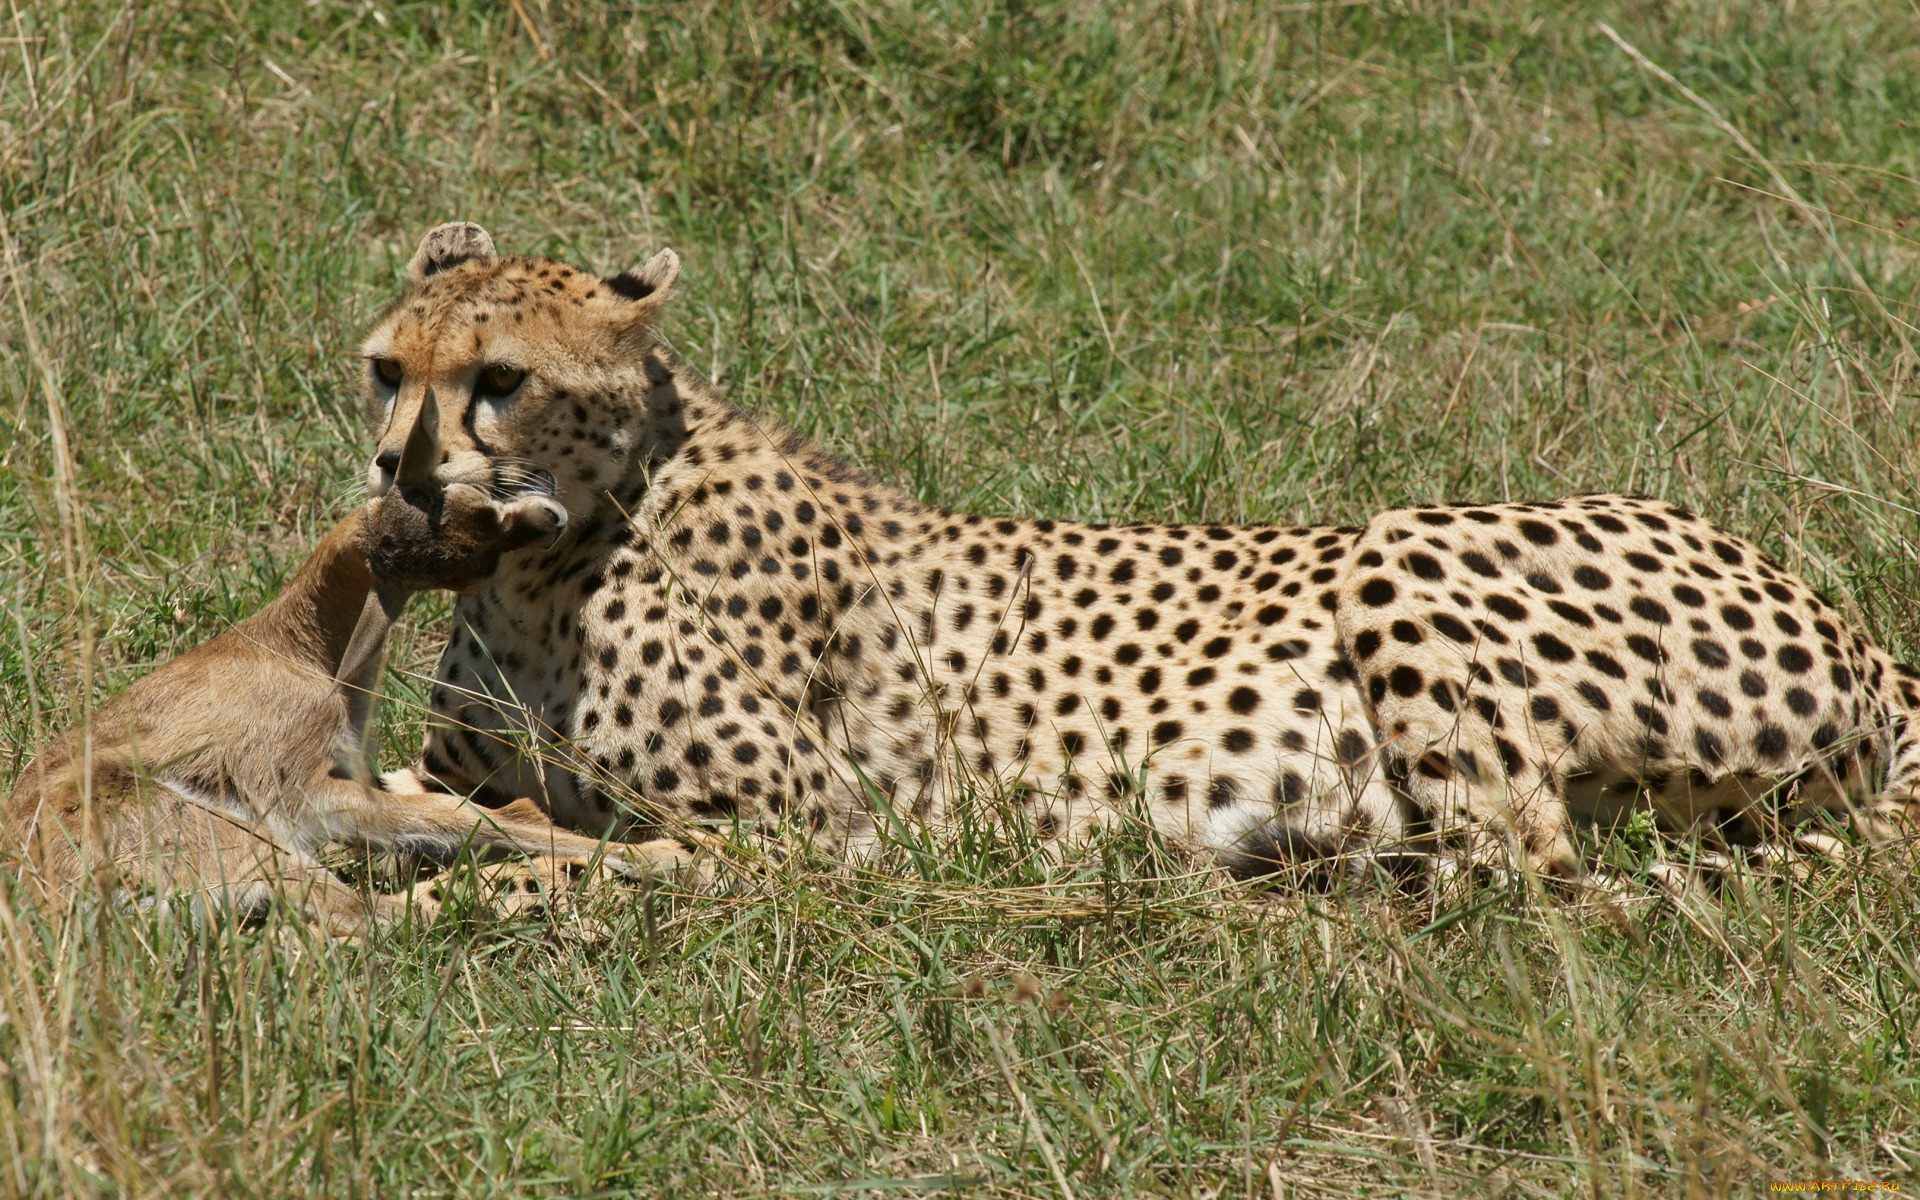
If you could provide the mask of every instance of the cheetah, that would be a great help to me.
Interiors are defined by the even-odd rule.
[[[383,792],[372,783],[364,739],[385,633],[410,594],[430,588],[471,588],[491,573],[504,554],[553,536],[565,523],[565,511],[544,496],[528,494],[497,501],[472,487],[431,488],[428,473],[438,457],[436,404],[427,396],[389,493],[338,522],[276,600],[223,634],[153,671],[102,707],[85,735],[73,730],[53,740],[19,780],[3,808],[8,847],[44,896],[61,903],[92,879],[111,895],[171,910],[179,901],[195,916],[253,917],[280,895],[291,896],[306,920],[330,934],[355,935],[371,920],[405,911],[408,896],[363,896],[323,869],[314,854],[325,842],[449,857],[470,844],[593,864],[600,842],[553,826],[537,807],[523,802],[488,814],[443,794]]]
[[[530,795],[560,824],[627,837],[722,821],[789,828],[848,858],[870,852],[896,822],[949,823],[972,797],[1059,845],[1125,819],[1210,851],[1236,875],[1415,848],[1578,875],[1569,816],[1650,795],[1657,813],[1680,826],[1737,815],[1897,817],[1915,795],[1920,678],[1853,631],[1812,590],[1753,547],[1674,505],[1620,496],[1389,511],[1363,527],[1099,525],[957,513],[918,502],[861,474],[776,421],[736,408],[693,377],[654,331],[680,273],[672,250],[606,279],[548,259],[502,256],[479,226],[458,222],[431,230],[407,266],[402,293],[364,340],[376,495],[390,486],[408,426],[428,388],[447,398],[439,481],[497,488],[547,478],[574,520],[553,549],[512,560],[487,586],[461,598],[435,685],[423,774],[487,804]]]

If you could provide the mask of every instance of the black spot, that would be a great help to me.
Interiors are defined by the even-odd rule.
[[[1564,620],[1582,628],[1591,628],[1594,624],[1593,617],[1584,610],[1560,600],[1551,600],[1548,607]]]
[[[1322,697],[1317,690],[1310,688],[1303,688],[1294,695],[1292,703],[1296,709],[1304,711],[1318,711],[1322,705]]]
[[[1780,647],[1775,654],[1776,661],[1782,669],[1794,674],[1804,674],[1813,668],[1813,658],[1805,648],[1795,643],[1788,643]]]
[[[1518,524],[1519,531],[1528,541],[1541,546],[1549,546],[1558,542],[1558,531],[1552,526],[1540,521],[1531,519],[1523,519]]]
[[[1395,694],[1403,698],[1409,698],[1419,693],[1424,685],[1424,680],[1418,670],[1409,665],[1403,664],[1394,668],[1389,677],[1389,683]]]
[[[1366,737],[1356,730],[1349,729],[1342,732],[1337,739],[1336,751],[1341,764],[1348,767],[1360,765],[1370,753],[1370,748]]]
[[[1575,569],[1572,576],[1575,582],[1584,588],[1595,591],[1605,590],[1611,586],[1612,580],[1607,574],[1589,565],[1584,565]]]
[[[1686,606],[1697,608],[1704,606],[1706,602],[1706,598],[1703,593],[1690,585],[1684,584],[1677,584],[1672,590],[1672,594],[1675,599]]]
[[[1448,613],[1436,612],[1429,614],[1429,623],[1442,634],[1459,643],[1470,643],[1473,639],[1473,632],[1462,622]]]
[[[1672,621],[1668,610],[1658,602],[1646,596],[1635,596],[1629,604],[1630,610],[1645,620],[1656,624],[1665,625]]]
[[[1228,706],[1235,714],[1245,715],[1254,711],[1260,703],[1260,694],[1251,688],[1243,686],[1234,689],[1229,695]]]
[[[1183,732],[1183,726],[1178,721],[1162,721],[1155,725],[1152,732],[1152,739],[1156,745],[1168,743],[1181,737]]]
[[[1696,659],[1705,667],[1719,669],[1727,667],[1730,662],[1730,657],[1725,648],[1718,643],[1706,638],[1695,638],[1690,645]]]
[[[1302,656],[1307,650],[1307,644],[1299,639],[1287,639],[1271,644],[1267,649],[1266,655],[1270,661],[1283,662]]]
[[[1723,719],[1731,717],[1733,712],[1732,706],[1728,699],[1717,691],[1703,688],[1697,691],[1697,698],[1701,706],[1713,716]]]
[[[1790,687],[1785,694],[1785,700],[1790,710],[1796,714],[1804,717],[1813,715],[1818,710],[1818,703],[1814,695],[1803,687]]]
[[[1354,651],[1358,657],[1364,661],[1370,659],[1377,652],[1381,642],[1381,635],[1377,630],[1367,629],[1355,635],[1353,642]]]
[[[1537,682],[1537,676],[1516,659],[1503,656],[1496,660],[1496,666],[1501,676],[1514,686],[1532,688]]]
[[[1551,633],[1543,632],[1534,635],[1532,642],[1537,652],[1544,658],[1553,662],[1567,662],[1573,659],[1575,652],[1572,647]]]
[[[1711,764],[1719,765],[1725,760],[1725,748],[1720,736],[1704,728],[1696,728],[1694,736],[1695,746],[1701,757]]]
[[[1403,560],[1406,566],[1419,578],[1435,581],[1443,579],[1445,575],[1444,570],[1435,558],[1423,552],[1414,551],[1407,554]]]
[[[1496,593],[1486,597],[1484,603],[1487,608],[1499,615],[1513,621],[1522,621],[1528,618],[1528,611],[1522,604],[1503,594]]]
[[[639,300],[651,295],[655,289],[654,285],[644,280],[629,270],[607,278],[602,281],[610,290],[628,300]]]
[[[1766,757],[1776,759],[1784,756],[1788,747],[1788,739],[1785,731],[1774,725],[1763,725],[1755,736],[1753,744],[1756,751]]]
[[[1600,711],[1610,711],[1612,705],[1609,697],[1599,686],[1589,681],[1583,681],[1576,685],[1576,691],[1587,704]]]
[[[1391,603],[1397,594],[1392,582],[1383,577],[1375,577],[1367,582],[1361,589],[1359,594],[1362,602],[1371,607],[1379,607]]]
[[[1228,807],[1234,804],[1237,798],[1237,788],[1232,780],[1222,778],[1214,781],[1209,791],[1209,807],[1215,809]]]
[[[1477,574],[1487,578],[1497,577],[1500,573],[1498,567],[1483,555],[1475,551],[1467,551],[1460,556],[1461,563]]]
[[[1558,719],[1561,711],[1558,703],[1551,697],[1543,695],[1537,695],[1532,698],[1530,705],[1530,711],[1535,720],[1545,722]]]
[[[1243,729],[1235,729],[1227,732],[1223,738],[1223,747],[1231,752],[1240,753],[1249,750],[1254,742],[1254,736],[1250,731]]]

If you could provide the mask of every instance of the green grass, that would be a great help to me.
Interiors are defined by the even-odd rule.
[[[1898,651],[1920,655],[1918,331],[1920,12],[1881,0],[1253,4],[1209,0],[562,5],[176,0],[129,6],[46,0],[0,16],[0,719],[9,781],[45,732],[261,603],[350,499],[365,456],[352,349],[426,226],[475,218],[504,246],[618,270],[671,243],[687,263],[668,334],[691,364],[927,501],[1078,519],[1350,520],[1402,502],[1638,489],[1693,506],[1768,546]],[[455,922],[330,948],[284,932],[200,935],[121,916],[63,930],[0,890],[0,1193],[28,1195],[1118,1195],[1752,1195],[1773,1179],[1915,1180],[1920,1157],[1920,953],[1911,862],[1903,852],[1758,882],[1706,910],[1645,905],[1630,926],[1497,887],[1466,900],[1248,897],[1129,837],[1063,866],[965,833],[867,872],[792,868],[733,898],[615,896],[599,940],[564,922]],[[395,757],[419,742],[421,688],[447,609],[423,602],[390,667]],[[1596,24],[1604,20],[1701,102],[1637,65]]]

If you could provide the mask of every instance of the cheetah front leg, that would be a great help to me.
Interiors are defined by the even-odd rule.
[[[524,797],[498,809],[481,808],[455,796],[439,792],[397,793],[369,789],[351,780],[332,779],[317,789],[311,801],[323,816],[326,838],[366,849],[414,852],[445,862],[470,847],[500,850],[524,856],[545,856],[582,862],[603,861],[614,871],[633,875],[692,875],[697,865],[694,854],[676,841],[665,839],[642,843],[606,843],[557,827],[534,802]]]

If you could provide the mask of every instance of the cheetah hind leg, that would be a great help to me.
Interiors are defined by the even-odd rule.
[[[1422,837],[1434,855],[1435,886],[1443,891],[1459,886],[1489,886],[1512,880],[1521,864],[1542,882],[1580,892],[1586,875],[1584,861],[1572,843],[1565,800],[1553,775],[1525,777],[1517,767],[1507,778],[1486,778],[1472,768],[1456,769],[1429,754],[1427,772],[1413,771],[1403,786],[1428,827]]]

